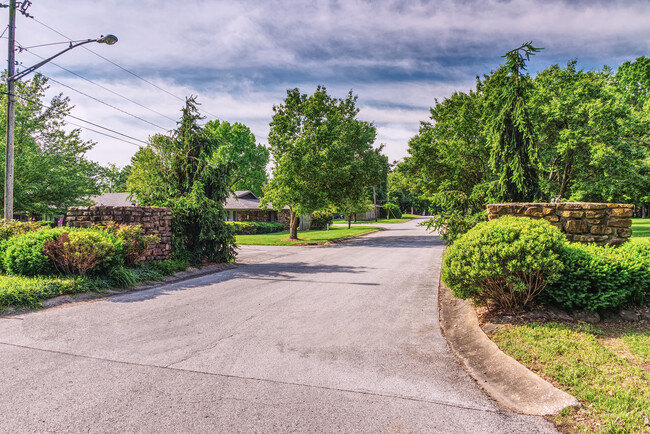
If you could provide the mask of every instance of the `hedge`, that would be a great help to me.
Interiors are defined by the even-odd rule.
[[[226,224],[232,228],[237,235],[249,235],[270,233],[283,231],[285,228],[283,224],[278,222],[256,222],[234,221],[227,221]]]

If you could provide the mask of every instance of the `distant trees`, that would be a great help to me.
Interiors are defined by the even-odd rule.
[[[264,187],[264,203],[270,202],[276,210],[288,205],[290,212],[290,238],[297,239],[298,216],[332,205],[340,210],[358,207],[367,194],[367,188],[385,177],[387,162],[380,149],[372,148],[376,133],[375,127],[370,123],[356,119],[357,112],[356,103],[357,98],[350,91],[345,99],[331,98],[323,86],[318,86],[313,95],[301,94],[297,88],[288,90],[284,103],[273,108],[274,114],[270,125],[269,144],[274,163],[272,180]]]
[[[528,55],[537,51],[528,43],[506,54],[506,64],[477,81],[476,89],[467,93],[457,92],[432,106],[429,121],[423,122],[419,132],[409,143],[409,156],[395,168],[399,183],[431,200],[431,209],[437,216],[430,225],[444,231],[449,228],[450,239],[484,218],[485,204],[489,202],[543,200],[558,200],[650,203],[650,60],[644,57],[622,64],[615,73],[606,68],[599,71],[579,71],[574,60],[564,66],[554,65],[538,73],[534,78],[522,73]]]

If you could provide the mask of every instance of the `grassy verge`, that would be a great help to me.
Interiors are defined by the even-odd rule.
[[[400,223],[408,221],[414,218],[419,217],[418,215],[403,214],[402,218],[396,219],[398,218],[386,219],[378,219],[377,221],[373,220],[359,220],[356,222],[352,222],[352,224],[363,224],[386,223]],[[348,224],[347,220],[341,219],[337,219],[333,221],[333,224]]]
[[[298,233],[299,240],[289,240],[289,232],[287,231],[277,233],[254,235],[236,235],[236,244],[245,245],[292,245],[310,243],[321,243],[329,241],[336,240],[366,233],[381,228],[365,226],[363,227],[353,227],[349,229],[340,227],[330,227],[330,230],[300,231]]]
[[[650,239],[650,219],[632,218],[632,239]]]
[[[505,352],[558,387],[575,396],[582,404],[581,409],[567,409],[555,418],[556,424],[565,432],[650,432],[650,333],[636,329],[601,329],[586,325],[570,326],[552,323],[509,326],[490,335],[494,342]]]
[[[47,276],[29,277],[6,275],[0,275],[0,312],[6,311],[10,307],[24,307],[33,309],[42,307],[42,302],[47,299],[62,295],[69,295],[92,291],[101,291],[110,288],[127,288],[144,281],[153,281],[162,280],[165,276],[170,275],[187,268],[187,264],[182,261],[167,260],[147,263],[132,269],[121,267],[113,270],[106,276],[93,277],[71,276]]]

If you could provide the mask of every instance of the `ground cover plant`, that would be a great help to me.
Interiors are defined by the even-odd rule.
[[[568,325],[552,323],[540,324],[530,324],[509,326],[491,334],[492,340],[505,352],[556,386],[566,391],[578,399],[583,406],[578,409],[566,409],[553,419],[561,430],[567,432],[647,432],[650,425],[650,353],[650,335],[646,332],[614,328],[602,329],[587,325]]]
[[[632,218],[632,224],[631,228],[632,232],[632,240],[636,241],[640,239],[650,239],[650,219]]]
[[[258,235],[238,235],[236,238],[236,243],[242,245],[293,245],[317,243],[322,243],[350,237],[381,229],[380,227],[364,226],[357,226],[349,229],[341,227],[332,227],[328,230],[302,231],[298,231],[298,240],[289,239],[289,232],[285,231],[277,233]]]

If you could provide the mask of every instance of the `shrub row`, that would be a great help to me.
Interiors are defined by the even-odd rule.
[[[458,297],[474,300],[477,304],[499,309],[514,311],[527,308],[540,301],[558,305],[565,309],[606,310],[616,309],[627,303],[643,303],[650,286],[650,242],[628,243],[618,248],[568,243],[561,232],[544,220],[532,220],[527,218],[504,217],[488,222],[480,223],[459,238],[446,252],[442,274],[443,281]]]
[[[267,233],[279,232],[285,230],[284,224],[277,222],[254,222],[232,221],[227,221],[226,224],[232,228],[235,234],[242,235],[264,234]]]
[[[334,218],[333,214],[327,210],[322,210],[316,211],[312,214],[312,219],[310,229],[315,230],[322,229],[326,229],[328,224],[330,224],[333,222]]]

